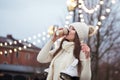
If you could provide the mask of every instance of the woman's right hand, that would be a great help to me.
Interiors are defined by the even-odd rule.
[[[66,35],[56,35],[56,32],[54,32],[52,39],[53,43],[54,42],[58,39],[65,36]],[[60,28],[57,30],[62,30],[64,28]]]

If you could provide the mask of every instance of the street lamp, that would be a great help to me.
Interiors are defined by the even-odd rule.
[[[77,1],[75,0],[67,0],[67,5],[68,11],[73,11],[77,5]]]
[[[53,25],[48,28],[48,33],[49,35],[53,35],[54,32],[58,29],[58,25]]]

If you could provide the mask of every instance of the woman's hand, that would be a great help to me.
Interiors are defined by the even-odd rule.
[[[82,48],[81,46],[83,52],[85,53],[86,57],[87,60],[90,56],[90,49],[87,44],[83,43],[81,43]]]
[[[53,43],[54,42],[58,39],[62,37],[65,37],[65,35],[58,35],[57,37],[56,32],[54,32],[52,39]],[[60,28],[57,30],[62,30],[64,28]]]

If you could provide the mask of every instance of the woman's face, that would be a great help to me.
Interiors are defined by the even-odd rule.
[[[76,32],[74,28],[71,26],[70,26],[68,30],[69,30],[68,36],[67,34],[65,38],[66,39],[70,41],[73,41],[75,37],[75,32]]]

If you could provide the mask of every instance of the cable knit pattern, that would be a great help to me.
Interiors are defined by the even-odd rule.
[[[56,50],[57,49],[51,50],[50,51],[50,47],[54,44],[53,43],[51,39],[43,48],[39,53],[37,57],[37,60],[42,63],[51,62],[50,66],[49,67],[48,75],[47,80],[61,80],[60,77],[60,72],[68,67],[75,59],[75,57],[73,55],[74,44],[75,43],[71,42],[64,41],[62,46],[62,50],[53,58],[53,56],[52,56]],[[85,54],[81,51],[80,55],[80,59],[82,64],[82,71],[80,76],[80,80],[90,80],[91,78],[91,73],[90,62],[90,58],[88,59],[85,58]]]
[[[80,41],[86,39],[84,38],[88,38],[89,26],[86,24],[82,22],[74,22],[76,23],[72,23],[68,26],[73,26],[78,35]]]

